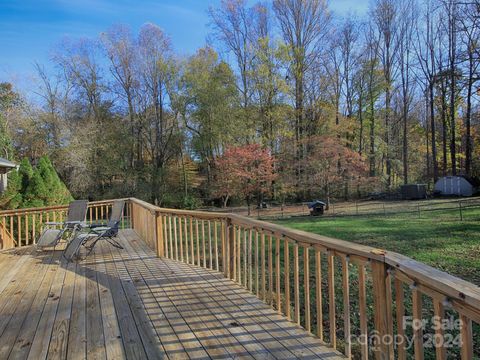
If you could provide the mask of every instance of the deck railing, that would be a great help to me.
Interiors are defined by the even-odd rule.
[[[459,358],[469,360],[479,356],[480,336],[480,288],[473,284],[396,253],[287,228],[282,226],[232,214],[166,209],[160,208],[132,198],[132,227],[156,250],[158,255],[221,272],[260,298],[277,311],[333,347],[343,352],[347,357],[387,359]]]
[[[66,220],[67,215],[68,205],[62,205],[39,208],[32,208],[8,210],[0,211],[0,235],[1,249],[6,249],[34,244],[43,230],[46,222],[61,222]],[[101,222],[107,220],[114,200],[108,200],[106,201],[99,201],[89,202],[86,218],[86,222]],[[125,208],[121,225],[123,228],[129,226],[130,211],[130,201]]]
[[[216,271],[247,289],[275,310],[348,357],[386,359],[460,358],[466,360],[478,358],[480,351],[480,287],[396,253],[305,232],[233,214],[169,209],[160,208],[131,197],[126,207],[123,227],[132,227],[158,255]],[[1,233],[4,248],[33,244],[43,222],[65,219],[66,206],[60,207],[5,211],[0,212]],[[107,219],[112,200],[90,203],[87,220],[94,222]]]

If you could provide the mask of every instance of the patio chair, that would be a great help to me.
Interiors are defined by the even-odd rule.
[[[120,249],[124,249],[115,238],[118,234],[120,224],[122,219],[123,211],[125,204],[125,200],[117,200],[113,203],[109,221],[105,224],[92,224],[88,226],[89,230],[87,232],[77,233],[73,240],[69,242],[63,253],[64,258],[68,261],[71,261],[74,257],[78,257],[80,249],[82,245],[88,250],[86,256],[89,255],[99,240],[105,240],[113,246]]]
[[[73,236],[81,227],[85,225],[85,220],[88,204],[88,200],[75,200],[69,204],[66,222],[46,222],[44,225],[45,227],[37,241],[37,247],[40,248],[55,247],[65,235]]]

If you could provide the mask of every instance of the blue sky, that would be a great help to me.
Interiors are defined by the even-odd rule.
[[[160,26],[171,36],[175,50],[184,54],[192,53],[199,47],[203,46],[209,31],[207,10],[209,6],[217,6],[221,0],[53,0],[0,0],[0,81],[13,81],[22,88],[22,82],[28,82],[32,74],[33,62],[47,63],[52,49],[64,37],[94,37],[112,25],[120,23],[129,25],[135,31],[144,23],[151,22]],[[330,0],[330,7],[338,14],[342,15],[352,12],[363,16],[368,6],[369,0]]]

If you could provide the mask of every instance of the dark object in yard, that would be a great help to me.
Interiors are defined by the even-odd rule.
[[[387,196],[388,195],[384,192],[373,192],[368,194],[368,199],[371,200],[384,200]]]
[[[426,199],[427,197],[427,186],[424,184],[405,184],[407,185],[402,185],[400,189],[401,191],[401,198],[404,200],[411,200]]]
[[[322,201],[318,200],[311,201],[313,202],[308,203],[308,207],[310,210],[310,215],[313,216],[319,216],[324,214],[325,206],[326,208],[326,203]]]
[[[257,204],[257,209],[266,209],[268,208],[268,204],[265,202],[261,202],[258,206]]]

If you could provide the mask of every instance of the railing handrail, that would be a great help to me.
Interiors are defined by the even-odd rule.
[[[67,210],[70,205],[66,204],[64,205],[55,205],[44,207],[23,208],[3,210],[0,210],[0,216],[5,215],[16,215],[30,213],[36,213],[48,211],[63,210]],[[90,201],[88,203],[89,206],[108,204],[112,203],[115,199],[110,200],[106,200]],[[126,198],[124,199],[117,199],[120,200],[128,200],[131,198]]]

